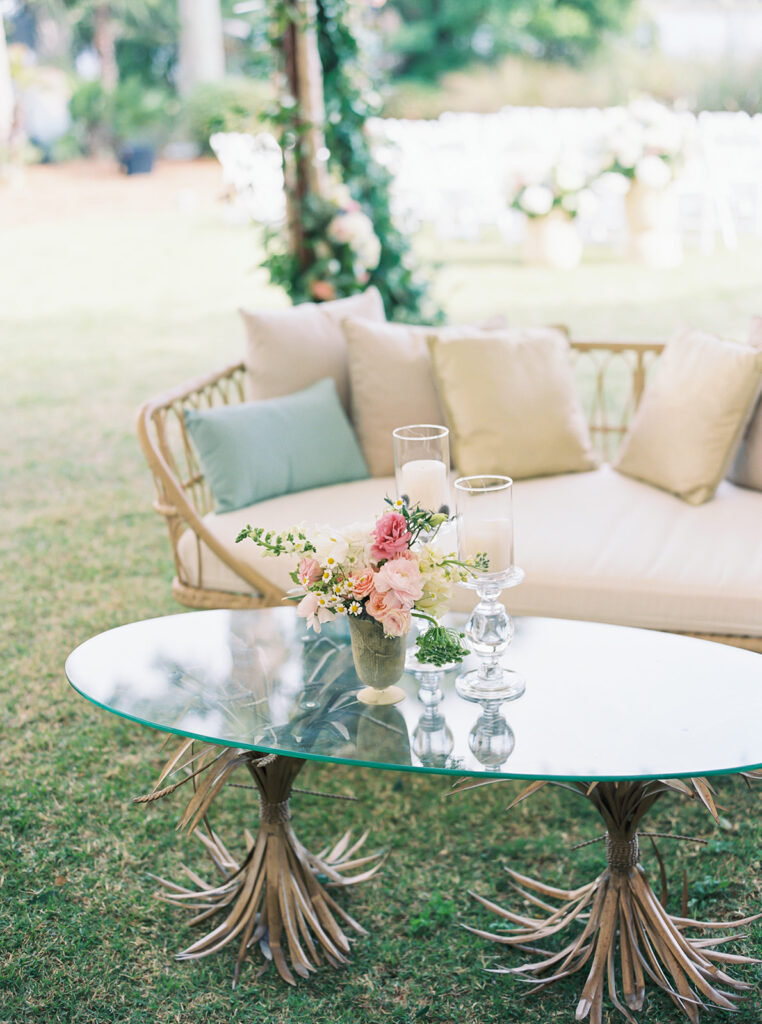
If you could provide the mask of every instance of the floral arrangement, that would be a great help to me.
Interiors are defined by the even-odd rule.
[[[615,173],[653,188],[663,188],[672,180],[681,157],[684,142],[682,125],[678,114],[653,99],[643,98],[632,102],[627,108],[620,111],[610,130],[610,135],[603,161],[603,173]]]
[[[588,187],[588,177],[581,163],[577,159],[565,154],[545,173],[528,182],[520,181],[514,185],[511,206],[531,218],[547,217],[554,209],[559,209],[571,218],[576,217]]]
[[[301,556],[296,569],[290,574],[296,589],[290,597],[299,601],[296,612],[307,620],[307,625],[319,633],[322,624],[343,616],[370,618],[381,624],[387,637],[403,637],[410,629],[413,616],[429,621],[429,630],[418,638],[417,660],[437,664],[461,660],[467,652],[460,643],[463,634],[439,625],[437,619],[448,607],[454,584],[488,567],[486,556],[478,555],[472,561],[459,561],[454,553],[445,553],[431,542],[447,515],[409,507],[402,499],[387,499],[390,509],[382,514],[371,528],[359,524],[339,531],[321,527],[309,532],[300,526],[282,533],[246,526],[236,540],[251,539],[268,556]]]

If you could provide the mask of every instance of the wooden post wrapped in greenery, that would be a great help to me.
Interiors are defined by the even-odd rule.
[[[268,233],[266,266],[273,282],[284,287],[294,302],[327,300],[350,295],[374,284],[381,291],[388,317],[412,322],[439,322],[442,315],[429,296],[429,284],[417,270],[409,240],[393,221],[389,201],[390,172],[374,159],[364,124],[374,111],[372,93],[362,70],[357,42],[349,20],[353,13],[347,0],[281,0],[273,20],[273,31],[282,51],[286,85],[276,116],[285,157],[288,206],[288,233]]]

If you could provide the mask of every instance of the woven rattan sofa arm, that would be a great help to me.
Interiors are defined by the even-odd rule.
[[[152,398],[139,409],[137,423],[138,440],[154,479],[157,495],[154,507],[167,521],[177,576],[174,588],[175,594],[183,603],[198,607],[210,607],[209,601],[195,596],[204,593],[202,573],[201,550],[203,544],[256,592],[249,599],[237,594],[215,593],[214,605],[239,607],[243,604],[254,606],[277,603],[284,593],[240,559],[234,556],[206,527],[203,517],[211,508],[211,498],[185,429],[183,415],[184,409],[205,408],[243,400],[243,363],[236,363],[214,373],[197,378],[166,393]],[[186,580],[177,545],[187,528],[195,534],[198,554],[199,582]],[[185,461],[186,473],[181,472],[178,455]],[[169,437],[172,429],[176,437]]]

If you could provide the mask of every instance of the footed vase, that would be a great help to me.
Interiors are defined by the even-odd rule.
[[[406,636],[390,637],[385,634],[382,623],[369,618],[349,617],[349,627],[354,664],[359,679],[365,686],[357,694],[358,701],[370,705],[393,705],[404,699],[405,693],[401,688],[395,685],[404,672],[406,649]]]

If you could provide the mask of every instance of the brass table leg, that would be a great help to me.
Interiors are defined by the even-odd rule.
[[[688,938],[686,930],[708,931],[744,926],[762,915],[731,922],[703,922],[668,915],[653,891],[639,862],[637,825],[656,797],[675,785],[657,787],[658,779],[645,782],[603,782],[578,788],[596,805],[606,825],[607,867],[598,878],[577,890],[565,890],[540,883],[507,868],[513,888],[548,916],[531,916],[515,913],[472,893],[480,903],[513,925],[510,931],[498,934],[471,928],[467,929],[484,938],[531,953],[538,959],[514,968],[499,968],[496,972],[516,975],[541,987],[591,966],[575,1013],[578,1022],[588,1017],[592,1024],[601,1024],[603,997],[607,986],[610,1000],[629,1022],[636,1022],[631,1012],[643,1007],[646,977],[666,992],[694,1024],[698,1023],[700,1007],[734,1010],[742,992],[752,987],[725,974],[725,965],[760,962],[748,957],[730,954],[717,948],[737,935],[714,938]],[[557,953],[536,946],[577,920],[583,925],[578,936]],[[616,976],[617,946],[623,1003],[618,994]]]
[[[183,870],[195,887],[191,888],[158,878],[165,890],[160,897],[171,903],[198,911],[189,923],[197,925],[224,914],[222,922],[177,955],[177,959],[197,959],[215,953],[235,940],[238,947],[233,983],[237,983],[242,964],[253,949],[259,948],[265,959],[260,974],[273,961],[280,976],[290,984],[295,984],[294,974],[306,978],[324,959],[335,968],[347,963],[350,945],[342,923],[360,934],[368,934],[330,895],[328,887],[343,887],[366,880],[380,868],[380,854],[356,856],[368,833],[353,842],[349,831],[332,847],[313,855],[301,843],[292,829],[289,802],[293,782],[305,763],[303,759],[261,754],[255,751],[229,750],[206,746],[194,759],[194,792],[179,823],[190,827],[201,840],[223,880],[218,884],[209,884],[184,865]],[[208,826],[207,811],[235,767],[247,767],[259,792],[260,818],[256,836],[245,830],[247,853],[240,862],[229,853],[219,836]],[[163,796],[176,787],[170,786],[142,800]],[[344,873],[368,865],[372,866],[350,877]],[[202,820],[207,826],[206,834],[196,827]],[[197,785],[198,775],[203,773],[203,781]]]

